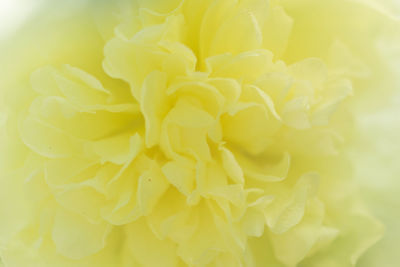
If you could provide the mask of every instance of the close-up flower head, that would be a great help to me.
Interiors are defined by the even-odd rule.
[[[0,267],[353,267],[399,267],[400,223],[400,43],[400,1],[390,0],[78,0],[72,1],[0,0],[3,17],[0,29]]]

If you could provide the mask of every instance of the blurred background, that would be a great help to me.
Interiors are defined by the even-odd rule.
[[[362,193],[372,211],[386,225],[386,235],[362,257],[358,264],[359,267],[393,267],[400,266],[400,257],[399,253],[400,239],[400,145],[400,83],[398,92],[383,108],[363,114],[356,122],[365,134],[364,138],[373,138],[369,145],[364,148],[361,154],[357,151],[356,175],[360,183]],[[0,42],[11,38],[26,21],[43,5],[50,0],[0,0]],[[400,17],[400,0],[376,0],[376,2],[387,2],[391,10]],[[400,76],[400,61],[397,67]],[[393,265],[381,265],[383,264],[393,263]]]
[[[0,40],[4,39],[16,32],[16,31],[39,7],[43,4],[44,0],[0,0]]]

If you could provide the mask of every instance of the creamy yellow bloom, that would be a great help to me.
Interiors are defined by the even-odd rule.
[[[372,0],[281,0],[133,0],[93,4],[73,9],[67,7],[63,18],[46,17],[14,41],[13,48],[6,47],[1,51],[9,51],[1,61],[1,152],[0,256],[5,266],[266,266],[340,267],[354,266],[360,256],[382,236],[383,226],[368,211],[359,196],[348,152],[359,135],[351,119],[368,106],[372,95],[377,104],[390,93],[393,80],[384,39],[388,35],[395,40],[399,22],[384,6]]]

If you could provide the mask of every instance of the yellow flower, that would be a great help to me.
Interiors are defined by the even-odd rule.
[[[390,94],[391,71],[384,54],[385,49],[375,45],[385,30],[391,37],[399,21],[382,6],[371,0],[281,0],[123,0],[110,3],[92,3],[76,9],[65,7],[65,17],[60,20],[46,16],[11,43],[15,48],[4,47],[2,51],[9,51],[1,62],[1,151],[0,256],[5,266],[172,266],[278,266],[337,267],[354,266],[362,253],[380,238],[384,227],[368,212],[358,194],[348,153],[359,133],[351,118],[366,107],[368,96]],[[381,83],[382,90],[375,92]]]

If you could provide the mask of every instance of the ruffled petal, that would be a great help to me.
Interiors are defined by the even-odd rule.
[[[74,259],[79,259],[93,254],[102,249],[105,245],[106,238],[112,228],[106,223],[93,224],[78,215],[65,211],[61,210],[57,212],[54,220],[54,224],[52,232],[52,238],[56,246],[57,252],[67,257]]]

